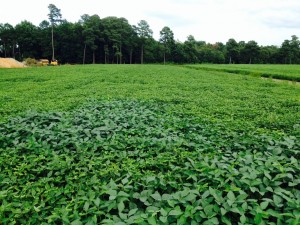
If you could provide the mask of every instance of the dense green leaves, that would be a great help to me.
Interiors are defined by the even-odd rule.
[[[148,63],[182,63],[249,64],[253,63],[266,64],[300,64],[300,43],[299,39],[296,35],[292,35],[290,40],[284,40],[281,47],[273,46],[259,46],[259,44],[252,40],[248,42],[242,41],[237,42],[236,40],[231,38],[224,44],[220,42],[212,43],[206,43],[205,41],[197,40],[190,34],[185,42],[176,41],[172,29],[165,25],[160,32],[160,39],[156,40],[152,37],[153,33],[147,21],[141,20],[136,26],[131,24],[124,18],[118,18],[114,16],[109,16],[103,19],[96,15],[90,16],[84,13],[80,21],[73,23],[62,20],[60,10],[55,5],[51,4],[48,6],[49,12],[48,17],[50,22],[42,21],[38,27],[26,21],[22,21],[14,27],[8,23],[0,24],[0,57],[12,57],[22,61],[27,57],[36,58],[51,58],[51,48],[48,43],[52,41],[52,60],[54,57],[54,45],[57,52],[56,57],[60,63],[103,63],[122,64],[143,63],[144,61]],[[58,25],[57,22],[63,22]]]
[[[297,224],[299,220],[300,184],[299,139],[292,136],[270,136],[249,130],[242,133],[234,131],[220,124],[182,114],[169,113],[168,106],[153,102],[129,101],[102,101],[92,100],[82,107],[69,112],[38,113],[32,112],[25,116],[13,118],[0,125],[0,214],[3,224],[16,223],[34,223],[99,224],[235,224],[239,223],[258,224],[270,224],[274,223]],[[274,148],[283,150],[274,154]]]
[[[66,66],[47,68],[30,68],[23,70],[2,70],[0,86],[1,120],[6,122],[0,125],[0,216],[2,223],[33,224],[173,224],[294,224],[299,223],[299,101],[299,88],[296,84],[279,83],[254,77],[171,66],[133,66],[119,65],[118,68],[103,65],[99,66]],[[102,100],[92,100],[81,107],[88,97],[102,98]],[[44,113],[36,112],[23,113],[31,107]],[[265,68],[276,71],[279,67]],[[296,74],[297,67],[292,70],[288,71]],[[250,69],[264,69],[258,66]],[[286,67],[280,67],[287,74]]]
[[[299,67],[295,65],[282,66],[276,65],[220,65],[213,65],[205,64],[207,65],[200,64],[202,65],[187,65],[186,67],[200,70],[211,71],[224,72],[236,74],[247,75],[257,76],[265,78],[272,78],[276,79],[283,80],[295,81],[300,82],[300,78],[299,74],[298,69],[294,69]]]

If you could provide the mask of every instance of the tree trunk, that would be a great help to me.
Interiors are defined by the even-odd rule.
[[[249,65],[250,63],[251,65],[252,60],[250,57]]]
[[[21,47],[20,44],[18,49],[19,51],[19,60],[22,60],[23,58],[21,54]]]
[[[6,58],[6,46],[4,42],[4,58]]]
[[[231,59],[231,55],[230,58],[229,64],[233,63],[231,62],[232,60]]]
[[[54,26],[52,23],[52,60],[53,62],[55,58],[54,47]]]
[[[93,50],[93,64],[95,64],[95,50]]]
[[[164,66],[166,62],[166,54],[164,50]]]
[[[12,55],[15,60],[15,45],[13,43]]]
[[[122,64],[122,41],[120,44],[120,51],[119,49],[120,53],[120,64]]]
[[[143,61],[144,47],[142,44],[141,51],[141,64],[145,63]]]
[[[83,58],[83,64],[85,64],[86,54],[86,43],[84,47]]]
[[[104,61],[105,59],[105,64],[107,64],[107,57],[109,53],[108,46],[106,45],[104,45],[104,51],[105,57]]]
[[[130,52],[129,64],[132,64],[132,60],[133,50],[131,47]]]

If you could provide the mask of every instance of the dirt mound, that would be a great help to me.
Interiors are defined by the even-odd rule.
[[[24,64],[12,58],[0,58],[0,68],[20,68],[27,67]]]

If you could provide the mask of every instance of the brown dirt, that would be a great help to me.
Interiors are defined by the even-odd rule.
[[[300,82],[296,81],[284,80],[271,78],[261,77],[262,79],[267,80],[271,80],[278,83],[286,83],[294,85],[296,85],[300,86]]]
[[[0,68],[22,68],[27,67],[24,64],[12,58],[0,58]]]

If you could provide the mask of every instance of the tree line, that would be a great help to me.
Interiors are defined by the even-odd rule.
[[[48,17],[50,21],[44,20],[37,26],[28,21],[23,21],[13,27],[10,23],[0,24],[0,57],[11,57],[21,61],[26,58],[45,59],[56,59],[61,63],[81,64],[98,63],[112,64],[155,63],[215,63],[220,64],[225,63],[246,64],[250,63],[267,64],[300,64],[300,43],[299,38],[295,35],[291,36],[291,40],[284,40],[281,46],[259,46],[257,42],[252,40],[247,42],[242,41],[238,42],[234,39],[229,39],[225,44],[218,42],[213,44],[197,40],[190,34],[184,42],[175,40],[173,31],[167,26],[163,27],[160,33],[160,39],[156,41],[153,37],[153,33],[147,21],[142,20],[136,25],[129,24],[128,20],[122,17],[120,18],[112,16],[101,19],[98,15],[82,15],[79,21],[74,23],[63,20],[59,9],[54,5],[50,3]]]

